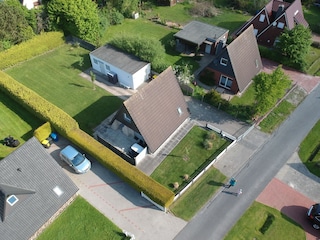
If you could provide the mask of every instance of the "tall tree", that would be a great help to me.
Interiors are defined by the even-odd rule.
[[[14,45],[29,39],[34,35],[32,29],[29,25],[21,9],[15,6],[8,5],[6,2],[0,2],[0,39],[1,43],[0,50],[4,42],[6,46]]]
[[[56,30],[61,29],[67,34],[71,34],[88,41],[95,43],[99,41],[100,35],[100,21],[98,11],[97,4],[91,0],[75,0],[71,1],[67,0],[52,0],[47,2],[46,6],[46,10],[49,18],[49,24],[50,28]]]
[[[276,46],[284,58],[284,62],[283,63],[287,65],[298,69],[304,71],[306,66],[306,56],[308,55],[312,41],[311,40],[311,33],[310,29],[305,27],[301,25],[297,25],[291,30],[285,29],[283,33],[282,33]]]
[[[255,92],[256,108],[256,112],[258,115],[262,115],[266,113],[271,107],[275,105],[278,100],[283,96],[287,88],[290,86],[291,82],[289,78],[283,71],[280,65],[270,74],[263,72],[255,76],[253,80],[254,82]]]

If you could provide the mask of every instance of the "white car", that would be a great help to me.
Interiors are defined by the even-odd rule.
[[[69,145],[62,150],[61,149],[60,155],[61,159],[67,163],[68,165],[74,169],[76,173],[80,173],[80,174],[88,172],[91,168],[91,162],[86,158],[84,154],[79,153],[76,149]]]

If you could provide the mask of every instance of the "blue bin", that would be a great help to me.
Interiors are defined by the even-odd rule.
[[[58,135],[56,133],[52,132],[50,135],[51,139],[55,142],[59,141],[58,140]]]

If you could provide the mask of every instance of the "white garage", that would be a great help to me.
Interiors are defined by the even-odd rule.
[[[105,75],[107,80],[114,84],[118,82],[121,86],[132,89],[136,89],[144,82],[149,79],[151,72],[151,64],[147,62],[142,61],[136,57],[132,55],[125,53],[110,45],[106,45],[98,48],[90,53],[90,58],[93,69],[99,72],[103,75]]]

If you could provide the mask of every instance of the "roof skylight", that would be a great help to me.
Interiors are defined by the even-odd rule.
[[[57,187],[53,188],[53,190],[56,194],[59,198],[64,192],[59,188],[61,187],[57,186],[55,186]]]
[[[9,195],[7,199],[7,203],[8,202],[10,206],[12,206],[17,203],[19,199],[14,195]]]

